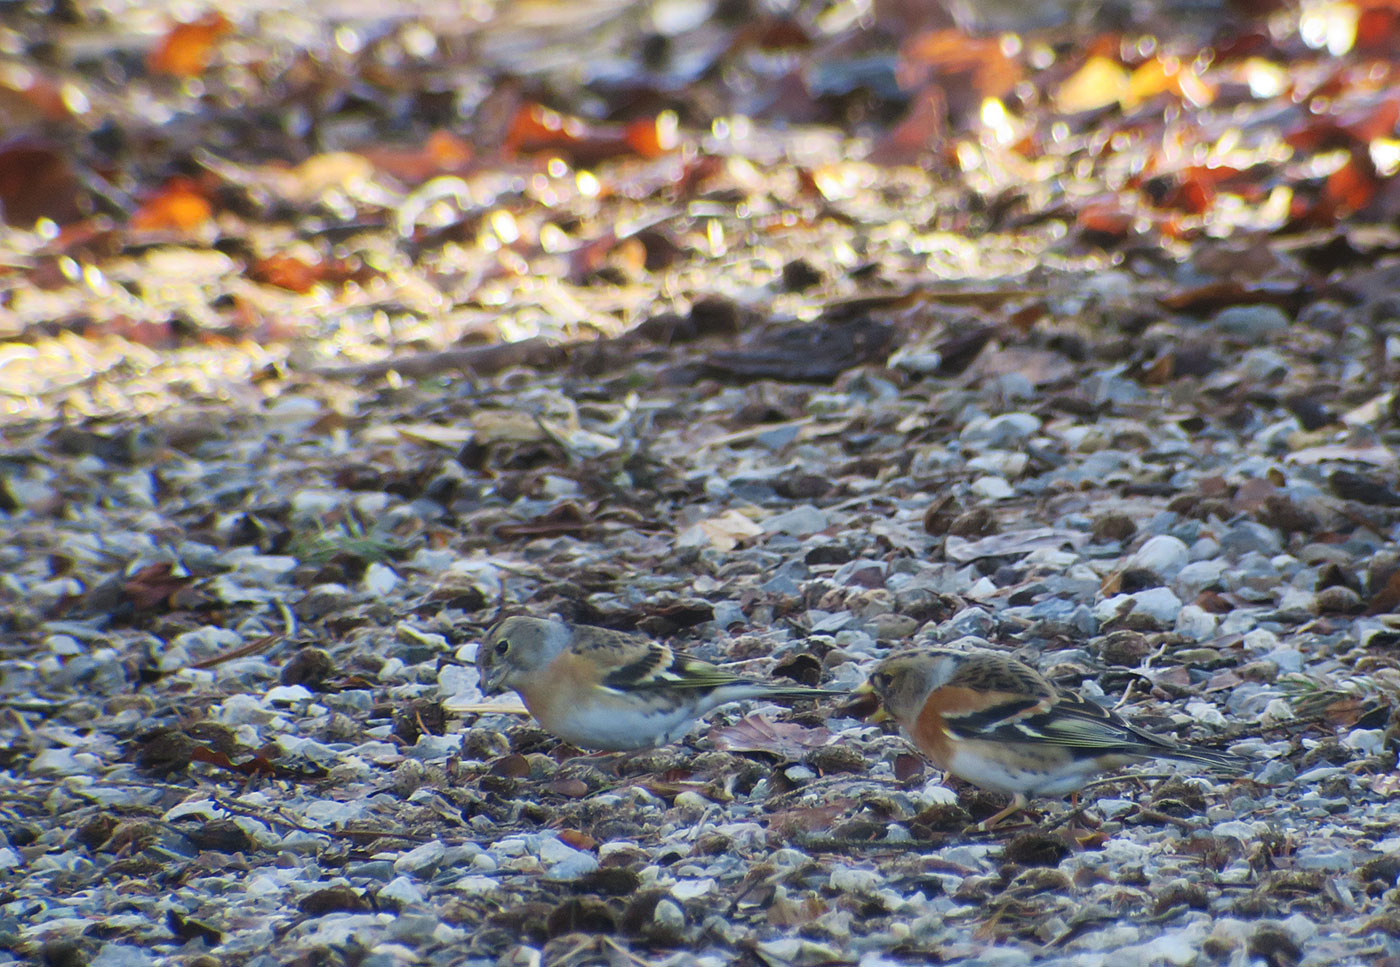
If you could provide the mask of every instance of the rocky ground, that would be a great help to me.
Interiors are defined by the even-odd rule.
[[[803,6],[757,43],[736,23],[659,3],[644,23],[612,6],[478,6],[390,21],[263,13],[216,29],[196,71],[142,58],[169,38],[162,12],[138,6],[45,22],[42,52],[21,9],[4,35],[37,80],[4,108],[39,132],[29,144],[72,177],[46,195],[72,207],[0,236],[0,736],[0,964],[645,964],[1400,964],[1400,831],[1394,707],[1400,693],[1396,363],[1400,348],[1390,61],[1372,52],[1305,45],[1306,18],[1278,19],[1273,42],[1139,96],[1162,62],[1123,55],[1140,92],[1097,105],[1072,82],[1103,64],[1032,42],[1004,57],[1029,86],[934,125],[868,75],[898,48],[852,5]],[[581,757],[532,725],[513,700],[482,700],[472,664],[480,635],[500,613],[530,613],[642,631],[750,673],[851,688],[889,651],[922,642],[1002,648],[1152,730],[1255,757],[1248,777],[1200,776],[1152,763],[1104,778],[1077,811],[1049,800],[992,834],[963,831],[1005,802],[932,771],[893,733],[824,705],[727,707],[678,745],[612,760]],[[1162,159],[1199,138],[1235,181]],[[966,76],[966,62],[904,47],[899,64]],[[1298,91],[1326,82],[1330,106],[1250,92],[1271,79]],[[798,57],[807,89],[759,103],[790,76],[777,58]],[[580,77],[572,44],[585,34],[602,52]],[[95,76],[91,59],[116,44],[121,75]],[[62,110],[45,116],[38,81],[59,92]],[[839,99],[811,65],[844,71]],[[554,33],[524,26],[549,9]]]

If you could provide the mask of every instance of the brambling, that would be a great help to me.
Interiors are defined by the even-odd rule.
[[[1181,745],[1136,728],[1105,707],[1058,689],[1038,671],[1005,655],[984,649],[961,651],[934,648],[902,653],[881,661],[856,695],[876,697],[879,705],[871,720],[895,719],[910,742],[940,769],[980,787],[1013,796],[1012,804],[979,825],[985,830],[1025,807],[1030,796],[1075,794],[1097,773],[1148,758],[1173,759],[1231,772],[1244,772],[1250,760],[1228,753]]]
[[[515,689],[534,718],[551,734],[581,749],[624,751],[665,744],[683,738],[696,719],[723,704],[750,698],[815,698],[834,694],[822,689],[793,685],[782,685],[736,676],[708,662],[683,655],[642,635],[545,619],[518,616],[505,619],[489,632],[478,651],[477,661],[482,693],[488,695],[506,688]]]

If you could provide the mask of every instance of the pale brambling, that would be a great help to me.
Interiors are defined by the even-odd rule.
[[[1029,796],[1075,794],[1097,773],[1148,758],[1173,759],[1231,772],[1245,771],[1250,760],[1228,753],[1177,744],[1133,727],[1111,710],[1057,688],[1036,670],[1003,654],[983,649],[962,651],[934,648],[901,653],[881,661],[856,695],[874,696],[880,705],[871,717],[875,721],[894,718],[910,741],[939,769],[980,787],[1013,796],[1012,804],[980,825],[986,830],[1026,806]]]
[[[493,627],[479,648],[477,661],[482,693],[488,695],[509,687],[517,692],[534,718],[551,734],[581,749],[623,751],[665,744],[683,738],[697,718],[726,703],[751,698],[815,698],[834,694],[818,688],[776,684],[737,676],[710,663],[683,655],[642,635],[530,617],[510,617]]]

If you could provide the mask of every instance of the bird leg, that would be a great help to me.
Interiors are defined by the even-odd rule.
[[[1010,816],[1024,809],[1028,804],[1029,800],[1025,795],[1018,793],[1013,795],[1012,801],[1008,806],[987,819],[977,824],[974,828],[983,832],[988,831]]]

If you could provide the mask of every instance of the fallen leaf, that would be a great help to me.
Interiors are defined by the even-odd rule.
[[[214,11],[193,22],[175,24],[147,57],[147,68],[152,73],[183,77],[197,77],[206,70],[212,58],[213,50],[217,41],[232,30],[231,22],[221,13]]]
[[[581,534],[594,524],[593,516],[571,501],[565,501],[536,518],[518,523],[500,525],[493,530],[494,535],[503,539],[546,537]]]
[[[176,177],[167,182],[160,190],[151,196],[131,216],[130,225],[132,229],[140,231],[171,231],[188,232],[208,222],[213,217],[213,208],[192,178]]]
[[[1053,528],[1031,528],[1023,530],[994,535],[974,541],[952,535],[947,536],[945,543],[945,554],[949,559],[958,563],[967,563],[982,558],[1029,554],[1037,550],[1053,550],[1066,546],[1077,547],[1084,543],[1087,536],[1083,533]]]
[[[1053,102],[1058,112],[1070,114],[1097,110],[1122,102],[1128,98],[1132,85],[1131,76],[1119,63],[1103,56],[1095,56],[1088,59],[1082,67],[1062,83],[1052,96]]]
[[[79,184],[65,152],[56,144],[39,138],[19,137],[0,145],[0,212],[8,225],[29,230],[39,218],[47,218],[61,225],[79,219],[78,194]]]
[[[703,546],[707,544],[721,551],[731,551],[743,542],[762,535],[763,528],[736,510],[729,510],[718,516],[698,522],[677,535],[676,544],[678,548]]]
[[[125,598],[137,611],[146,611],[168,602],[175,593],[193,583],[197,579],[190,574],[177,575],[173,573],[174,565],[170,562],[157,562],[146,566],[126,578],[122,585],[122,591]]]
[[[922,774],[925,769],[925,762],[921,757],[906,753],[901,753],[896,756],[894,764],[894,774],[897,781],[906,782]]]
[[[469,427],[419,423],[395,425],[386,429],[406,439],[424,443],[455,451],[473,437],[473,430]]]
[[[1396,463],[1396,454],[1385,446],[1356,446],[1344,444],[1333,444],[1306,448],[1286,455],[1285,461],[1305,465],[1312,465],[1328,461],[1345,461],[1370,464],[1381,467],[1390,467]]]
[[[581,798],[588,795],[589,790],[587,784],[578,778],[556,778],[548,784],[549,791],[566,798]],[[559,839],[564,840],[564,835],[561,831]],[[592,848],[592,846],[584,847],[579,846],[574,848]]]
[[[792,723],[775,723],[756,715],[748,715],[733,725],[713,728],[707,735],[719,751],[740,752],[762,752],[774,754],[785,760],[799,760],[806,751],[830,744],[835,736],[829,729],[805,727]]]

